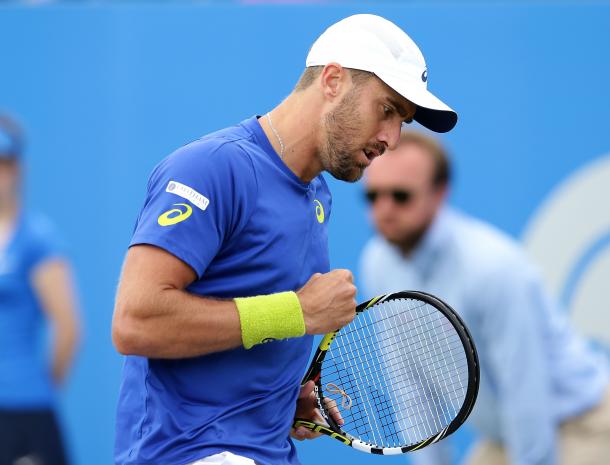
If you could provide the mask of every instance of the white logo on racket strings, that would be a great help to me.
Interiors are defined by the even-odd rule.
[[[345,409],[351,409],[352,403],[351,397],[342,389],[334,383],[327,383],[326,389],[329,393],[334,394],[340,394],[342,397],[341,402],[341,406]]]
[[[168,184],[165,191],[179,196],[189,201],[204,212],[210,202],[209,199],[204,196],[191,187],[176,181],[171,180]]]

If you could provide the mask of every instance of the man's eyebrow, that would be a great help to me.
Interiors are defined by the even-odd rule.
[[[387,101],[395,107],[398,112],[400,116],[406,119],[408,118],[411,119],[412,115],[409,114],[401,103],[390,97],[386,97]]]

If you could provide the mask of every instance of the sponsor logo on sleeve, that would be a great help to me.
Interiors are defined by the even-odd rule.
[[[166,192],[174,194],[179,196],[186,200],[190,201],[194,205],[204,212],[209,204],[209,199],[204,196],[191,187],[176,181],[170,180],[166,188]]]
[[[189,218],[192,214],[192,207],[185,203],[178,203],[173,205],[181,208],[173,208],[165,212],[158,217],[158,224],[161,226],[170,226],[184,221]]]

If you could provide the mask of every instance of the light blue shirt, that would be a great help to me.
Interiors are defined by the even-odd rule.
[[[47,219],[37,214],[22,212],[16,222],[14,232],[5,247],[0,247],[0,410],[24,410],[53,408],[55,404],[55,387],[52,381],[45,334],[46,325],[45,312],[32,284],[32,277],[38,267],[48,260],[60,258],[64,255],[62,246],[55,229]]]
[[[570,328],[565,314],[546,292],[538,272],[515,241],[491,226],[446,207],[440,212],[417,248],[407,258],[395,247],[380,237],[371,238],[362,253],[360,268],[360,291],[367,297],[404,289],[422,290],[435,294],[452,306],[463,318],[471,331],[478,349],[481,368],[481,387],[471,421],[484,438],[505,444],[508,450],[511,465],[557,465],[556,436],[558,424],[571,417],[579,415],[599,403],[609,383],[607,364],[602,355],[596,353]],[[419,464],[443,465],[440,450],[431,449],[413,454]]]

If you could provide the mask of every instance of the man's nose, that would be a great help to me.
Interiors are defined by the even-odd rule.
[[[386,145],[390,150],[394,150],[397,146],[400,139],[400,135],[401,131],[402,123],[401,121],[389,121],[384,124],[378,136],[378,141]]]

